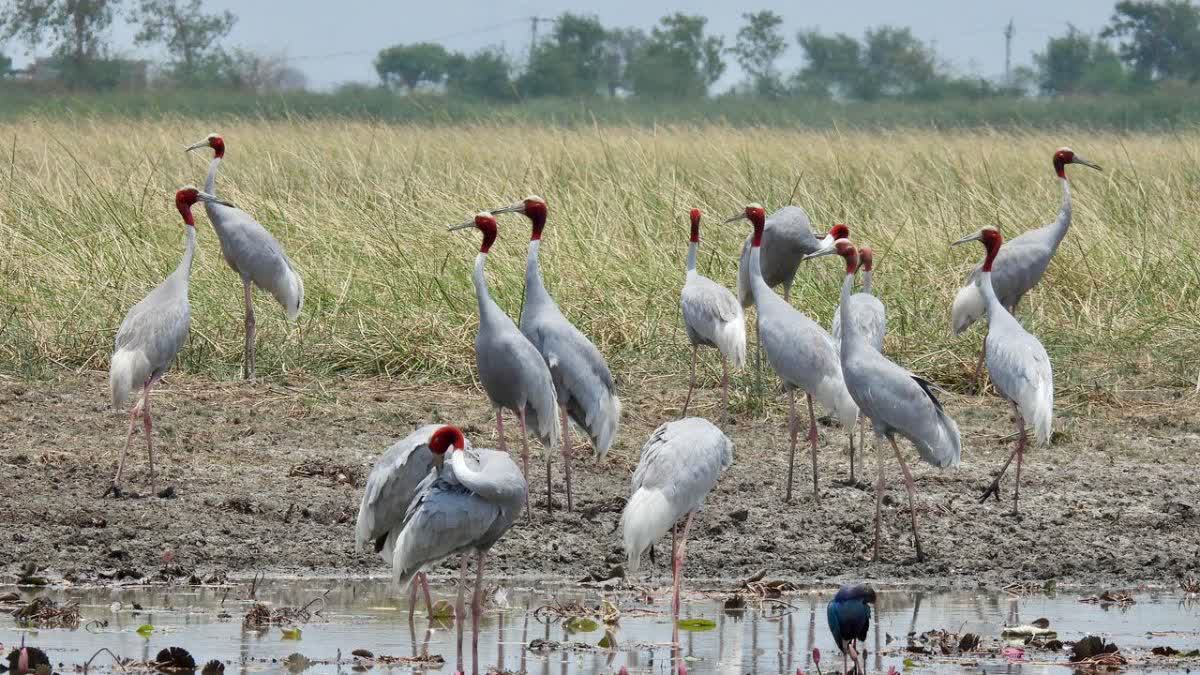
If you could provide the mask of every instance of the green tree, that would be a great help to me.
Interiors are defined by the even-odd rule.
[[[620,89],[629,91],[633,90],[631,74],[629,68],[635,57],[645,45],[647,38],[644,32],[636,28],[618,28],[606,30],[604,49],[603,81],[609,95],[615,97]]]
[[[1117,54],[1108,43],[1077,30],[1074,26],[1069,26],[1066,35],[1050,38],[1044,51],[1034,55],[1038,86],[1043,93],[1053,95],[1067,95],[1081,93],[1097,93],[1116,90],[1122,87],[1126,77],[1125,71]]]
[[[519,88],[523,94],[531,96],[594,96],[605,86],[606,44],[606,31],[597,18],[565,13],[555,20],[553,33],[535,47],[526,71],[520,79]]]
[[[747,23],[737,31],[735,46],[729,49],[748,76],[755,92],[760,96],[775,97],[782,93],[782,84],[775,64],[786,49],[786,41],[780,29],[783,22],[782,17],[769,10],[764,10],[759,12],[742,14]]]
[[[190,84],[211,81],[217,52],[215,44],[229,34],[238,19],[229,11],[207,14],[202,11],[201,0],[141,0],[132,14],[133,22],[140,27],[134,42],[139,45],[160,44],[171,54],[169,65],[174,77],[179,83]]]
[[[799,93],[807,96],[828,97],[834,96],[849,97],[854,96],[859,81],[863,80],[862,47],[855,38],[841,33],[829,37],[815,30],[808,30],[797,33],[797,41],[804,53],[806,64],[793,79],[793,88]]]
[[[55,54],[65,57],[64,81],[73,87],[90,84],[89,70],[105,49],[104,36],[119,8],[119,0],[7,0],[0,8],[0,36],[4,39],[16,39],[33,48],[49,43]]]
[[[398,45],[381,50],[374,63],[375,69],[384,84],[394,88],[404,87],[410,92],[422,83],[439,84],[445,79],[451,56],[445,48],[438,44],[430,43],[417,43],[406,45]]]
[[[7,78],[13,73],[12,64],[12,59],[4,54],[0,53],[0,78]]]
[[[497,48],[486,48],[469,55],[456,53],[451,55],[448,61],[446,86],[449,93],[466,97],[500,101],[507,101],[516,99],[516,89],[512,80],[512,64],[506,53]]]
[[[708,89],[723,73],[725,64],[721,57],[723,42],[720,37],[705,35],[704,30],[707,21],[706,17],[678,13],[662,18],[643,47],[639,50],[630,66],[631,81],[636,95],[651,99],[682,99],[703,97],[708,94]]]
[[[919,96],[923,91],[937,86],[940,79],[933,50],[913,35],[910,28],[886,26],[867,30],[863,38],[862,65],[855,93],[857,98],[868,101],[884,97],[908,97]]]
[[[1109,26],[1100,35],[1106,38],[1117,38],[1120,42],[1119,55],[1133,70],[1135,76],[1143,81],[1173,78],[1185,78],[1191,81],[1200,80],[1200,10],[1188,0],[1122,0],[1116,4]]]

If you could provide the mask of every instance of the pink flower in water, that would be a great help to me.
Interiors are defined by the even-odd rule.
[[[820,650],[814,647],[812,651],[812,655],[814,663],[819,667],[820,661]]]
[[[16,672],[20,675],[24,675],[29,672],[29,661],[30,661],[28,649],[23,646],[20,650],[17,663]]]
[[[802,669],[801,668],[797,668],[796,671],[796,675],[804,675],[804,673]]]
[[[899,670],[893,665],[894,666],[889,666],[889,668],[887,672],[887,675],[899,675]]]
[[[1009,660],[1023,660],[1025,653],[1025,651],[1022,647],[1005,647],[1001,652],[1003,657]]]
[[[677,671],[678,675],[688,675],[688,670],[686,665],[681,659],[678,664]]]

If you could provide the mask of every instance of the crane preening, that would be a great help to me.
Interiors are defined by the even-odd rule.
[[[893,363],[867,342],[867,336],[859,330],[851,312],[850,298],[858,263],[858,252],[849,240],[839,238],[832,247],[809,256],[816,257],[835,253],[844,259],[846,265],[840,300],[843,332],[839,356],[846,387],[862,414],[870,418],[876,437],[878,476],[876,491],[874,558],[878,560],[881,540],[881,510],[884,487],[884,467],[882,441],[886,439],[893,449],[902,471],[908,496],[915,549],[918,561],[924,559],[917,527],[914,482],[894,437],[899,434],[912,442],[925,462],[941,468],[958,466],[961,458],[961,438],[957,425],[945,412],[933,392],[934,387],[930,382]]]
[[[528,434],[531,429],[547,448],[547,510],[551,509],[552,454],[559,446],[561,439],[557,416],[557,399],[550,370],[538,351],[490,296],[484,274],[487,256],[498,235],[496,218],[488,212],[480,212],[471,221],[447,228],[452,231],[474,227],[482,232],[483,238],[474,266],[473,281],[478,302],[479,326],[475,343],[476,361],[481,383],[496,412],[497,433],[501,452],[506,449],[503,426],[503,410],[511,410],[517,416],[521,433],[523,475],[529,480]]]
[[[401,590],[411,584],[420,570],[451,555],[461,554],[460,581],[456,605],[457,643],[457,673],[463,673],[463,624],[465,619],[464,598],[470,555],[475,554],[477,561],[475,585],[472,603],[472,672],[478,674],[479,619],[482,612],[482,589],[484,565],[487,553],[513,525],[527,499],[527,481],[507,452],[487,449],[476,449],[470,454],[465,451],[465,438],[456,427],[443,427],[435,432],[429,445],[435,467],[419,486],[398,533],[388,536],[393,542],[393,580]]]
[[[791,501],[798,426],[794,392],[799,389],[806,393],[810,421],[808,439],[811,447],[813,492],[814,500],[819,503],[820,497],[818,482],[818,439],[813,397],[817,398],[839,421],[848,433],[853,456],[854,427],[859,411],[843,380],[842,370],[832,337],[815,322],[781,298],[768,286],[759,270],[759,263],[766,219],[764,210],[759,204],[750,204],[739,214],[728,219],[727,223],[747,219],[753,226],[749,267],[751,288],[757,310],[757,334],[766,352],[769,364],[782,380],[789,397],[790,453],[785,501]]]
[[[303,306],[304,290],[302,279],[274,236],[252,217],[244,211],[222,202],[206,201],[205,208],[220,243],[223,256],[230,268],[242,278],[245,309],[245,337],[243,377],[252,381],[256,378],[255,349],[256,322],[253,305],[252,285],[266,290],[283,306],[290,322],[297,318]],[[217,170],[225,152],[225,143],[222,136],[215,133],[188,147],[186,151],[209,147],[214,151],[206,179],[205,193],[215,195],[215,179]]]
[[[666,423],[658,427],[642,449],[640,459],[631,481],[631,495],[621,516],[621,525],[628,572],[637,572],[642,554],[670,530],[672,534],[673,586],[673,616],[679,616],[681,580],[688,533],[693,516],[721,475],[733,462],[734,443],[716,426],[704,419],[693,417]],[[681,534],[677,532],[679,520],[684,520]]]
[[[147,446],[151,487],[155,490],[150,393],[182,348],[187,338],[190,325],[189,278],[196,247],[195,223],[191,208],[197,202],[216,203],[216,197],[187,185],[176,192],[175,204],[185,224],[185,251],[175,270],[157,287],[126,314],[115,336],[115,349],[110,361],[110,388],[113,407],[121,409],[136,388],[141,388],[141,394],[130,411],[128,432],[113,482],[106,492],[119,496],[121,477],[138,418],[142,417]]]
[[[1015,314],[1017,304],[1042,278],[1052,257],[1066,235],[1072,219],[1071,191],[1065,168],[1069,164],[1077,164],[1100,170],[1099,166],[1074,153],[1070,148],[1063,147],[1054,152],[1052,163],[1062,188],[1062,202],[1057,219],[1052,223],[1024,233],[1007,242],[994,262],[992,285],[998,301],[1011,314]],[[968,275],[965,283],[957,293],[952,306],[952,330],[955,335],[960,334],[987,312],[987,304],[977,281],[981,273],[981,265],[975,267]],[[974,388],[979,389],[982,367],[987,349],[985,336],[973,376]]]
[[[744,366],[746,351],[746,334],[744,311],[731,291],[696,271],[702,212],[698,209],[690,209],[691,232],[686,265],[686,280],[681,292],[681,311],[692,351],[688,390],[681,416],[686,418],[695,383],[695,370],[699,346],[717,347],[722,359],[723,423],[727,423],[729,415],[729,366],[731,361],[734,368],[740,369]]]
[[[1052,368],[1048,354],[1039,340],[1023,328],[1001,302],[993,286],[993,267],[1002,251],[1003,237],[996,227],[986,227],[953,243],[953,246],[980,240],[987,252],[976,281],[984,298],[988,322],[988,333],[985,339],[986,361],[990,378],[1000,394],[1012,404],[1017,428],[1016,447],[992,483],[979,499],[981,503],[994,493],[999,500],[999,483],[1015,455],[1017,461],[1013,513],[1018,514],[1020,481],[1023,455],[1026,443],[1026,420],[1033,426],[1038,444],[1044,446],[1049,443],[1052,431],[1054,390]]]
[[[570,419],[589,436],[596,459],[603,459],[615,441],[619,428],[621,404],[616,392],[616,386],[606,361],[594,344],[567,320],[544,286],[539,265],[539,250],[548,212],[546,201],[539,196],[530,196],[515,204],[496,209],[491,213],[521,213],[531,221],[531,234],[527,257],[524,305],[520,317],[520,331],[539,352],[549,368],[560,410],[563,461],[566,490],[567,510],[572,511]]]

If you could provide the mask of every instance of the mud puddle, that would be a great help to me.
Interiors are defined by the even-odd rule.
[[[68,612],[66,627],[21,626],[12,616],[0,616],[0,643],[6,656],[23,639],[47,652],[56,672],[75,672],[102,647],[125,661],[127,671],[144,670],[164,648],[182,647],[192,654],[198,669],[214,658],[229,672],[278,672],[337,673],[365,669],[452,673],[455,665],[455,629],[452,619],[428,619],[420,606],[415,622],[409,625],[406,598],[397,598],[387,580],[278,579],[257,584],[251,601],[249,587],[147,587],[39,589],[0,587],[7,611],[18,611],[40,596],[79,610],[77,625]],[[674,673],[673,658],[683,657],[691,673],[814,673],[813,648],[821,653],[823,673],[838,672],[842,661],[829,633],[825,610],[833,589],[764,597],[765,587],[740,591],[744,609],[733,611],[730,592],[688,593],[679,626],[670,620],[667,589],[639,587],[610,591],[547,583],[489,586],[479,642],[479,672],[610,673],[625,665],[634,673]],[[1090,657],[1099,663],[1121,659],[1127,672],[1179,672],[1200,667],[1200,626],[1200,603],[1174,591],[1032,593],[1024,596],[990,592],[881,590],[867,646],[870,672],[983,671],[1013,673],[1067,673],[1072,644],[1091,634],[1119,649],[1117,656],[1100,653]],[[89,672],[122,672],[109,654],[100,654]],[[279,622],[249,628],[245,620],[260,602],[259,617]],[[453,586],[434,585],[434,599],[454,601]],[[1001,635],[1016,626],[1037,635]],[[469,670],[471,637],[468,620],[465,647]]]

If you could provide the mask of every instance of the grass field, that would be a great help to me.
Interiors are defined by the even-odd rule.
[[[619,378],[685,373],[687,352],[678,306],[687,236],[686,210],[696,205],[707,212],[700,270],[732,287],[746,224],[719,224],[748,201],[804,205],[820,228],[841,221],[877,250],[876,286],[889,310],[888,350],[899,362],[954,387],[969,373],[982,331],[951,339],[948,308],[965,271],[983,256],[980,246],[950,249],[948,243],[984,224],[999,224],[1008,237],[1054,219],[1061,196],[1049,161],[1056,146],[1069,145],[1106,168],[1102,174],[1074,166],[1075,223],[1040,287],[1020,306],[1019,317],[1048,346],[1061,398],[1108,403],[1131,391],[1190,388],[1196,374],[1197,296],[1200,274],[1196,219],[1200,187],[1200,133],[1150,135],[1100,132],[972,131],[827,132],[717,126],[541,128],[503,123],[453,127],[388,125],[362,122],[245,120],[220,125],[229,149],[217,183],[220,195],[256,215],[282,242],[305,279],[306,308],[294,327],[266,294],[259,294],[259,373],[378,375],[461,384],[472,378],[475,304],[469,275],[479,235],[444,231],[476,210],[507,204],[531,192],[546,196],[552,209],[541,259],[547,283],[564,311],[609,357]],[[210,152],[185,155],[182,148],[214,129],[186,118],[137,122],[81,116],[61,121],[14,121],[0,125],[0,369],[31,378],[59,369],[104,369],[123,313],[174,268],[183,249],[182,227],[171,198],[176,186],[202,182]],[[221,258],[215,236],[198,206],[199,252],[192,276],[193,335],[180,360],[182,370],[232,379],[240,371],[242,314],[240,283]],[[520,216],[506,216],[488,265],[493,295],[515,317],[520,309],[527,225]],[[827,324],[838,296],[839,264],[820,260],[800,272],[795,304]]]

